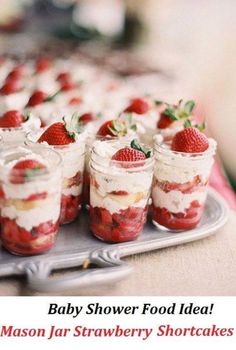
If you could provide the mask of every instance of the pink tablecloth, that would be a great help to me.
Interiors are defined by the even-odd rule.
[[[215,189],[225,198],[229,205],[231,209],[232,209],[236,210],[236,195],[228,183],[224,174],[220,166],[218,161],[216,161],[213,167],[212,176],[211,174],[210,181],[210,185]]]

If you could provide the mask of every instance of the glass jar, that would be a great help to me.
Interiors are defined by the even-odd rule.
[[[213,139],[209,139],[209,147],[204,153],[185,153],[172,151],[168,143],[164,143],[158,136],[155,140],[155,158],[154,175],[152,189],[152,218],[153,222],[158,228],[179,231],[192,229],[197,226],[201,219],[207,194],[208,183],[211,170],[214,160],[214,156],[216,149],[216,143]]]
[[[135,138],[139,139],[139,137],[135,132],[131,131],[126,135],[121,137],[115,136],[105,136],[107,137],[96,135],[89,135],[86,140],[86,145],[85,166],[84,176],[83,187],[83,203],[87,209],[89,209],[90,201],[90,163],[92,148],[94,142],[99,141],[105,141],[105,140],[109,141],[113,140],[113,141],[117,140],[121,140],[121,142],[126,141],[130,141]]]
[[[2,227],[1,234],[1,240],[3,247],[14,254],[23,255],[33,255],[42,253],[48,250],[54,245],[59,223],[61,192],[61,156],[54,151],[41,145],[33,145],[31,146],[13,147],[5,148],[0,154],[0,173],[2,205],[1,208],[1,223]],[[33,161],[42,164],[44,168],[27,168],[24,163]]]
[[[90,228],[93,234],[98,238],[107,242],[122,242],[134,240],[139,236],[143,229],[146,219],[153,174],[153,169],[154,161],[153,156],[145,160],[134,162],[126,162],[111,160],[112,155],[118,150],[122,148],[130,145],[130,141],[111,140],[113,141],[99,141],[95,142],[92,149],[90,165],[91,176],[90,191]],[[108,158],[106,154],[106,149],[110,149],[111,152]]]
[[[83,177],[84,173],[85,155],[85,137],[81,134],[75,142],[65,145],[49,145],[45,142],[43,142],[47,147],[51,148],[59,153],[62,159],[62,174],[63,176],[62,183],[61,214],[60,215],[60,224],[65,224],[69,223],[73,221],[77,218],[82,205]],[[45,131],[46,127],[38,132],[28,134],[26,142],[30,144],[37,142],[41,135]]]

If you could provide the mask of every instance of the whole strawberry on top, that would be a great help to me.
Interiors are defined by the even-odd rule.
[[[190,122],[187,122],[184,129],[176,133],[173,139],[171,144],[171,148],[172,150],[177,152],[192,153],[200,153],[204,152],[208,149],[209,145],[209,143],[208,139],[204,133],[202,131],[205,127],[205,125],[199,126],[195,126],[193,127]]]
[[[135,138],[134,140],[132,140],[130,145],[129,147],[127,146],[118,150],[112,157],[111,159],[120,162],[122,162],[121,166],[125,168],[130,167],[130,164],[126,163],[127,162],[132,162],[132,164],[132,166],[136,166],[133,163],[138,162],[137,165],[138,167],[144,163],[139,161],[147,160],[146,159],[151,157],[151,152],[150,150],[146,150],[145,147],[141,146]]]
[[[183,122],[187,120],[192,118],[192,112],[195,106],[195,102],[191,100],[187,101],[183,106],[183,100],[179,100],[178,104],[173,104],[173,105],[165,103],[166,107],[160,114],[160,118],[157,123],[157,128],[160,129],[164,129],[169,128],[173,126],[175,122]]]
[[[41,57],[37,59],[35,63],[35,71],[37,74],[40,73],[44,72],[50,69],[52,65],[51,60],[46,57]]]
[[[126,136],[129,132],[131,129],[134,133],[136,130],[136,125],[132,120],[132,119],[131,115],[129,115],[124,119],[114,119],[107,121],[103,124],[101,126],[97,132],[97,136],[104,137],[122,137]]]
[[[3,128],[14,128],[21,127],[23,123],[27,121],[29,119],[29,115],[25,115],[19,111],[15,110],[10,110],[6,112],[0,117],[0,127]]]
[[[44,103],[53,101],[55,98],[60,92],[61,91],[58,91],[52,95],[49,95],[45,92],[41,90],[35,90],[30,97],[27,103],[26,107],[34,107],[40,105]]]
[[[40,137],[38,140],[39,143],[43,142],[47,142],[50,145],[56,146],[57,145],[67,145],[75,142],[78,135],[82,130],[81,124],[79,120],[79,117],[76,112],[68,121],[64,117],[62,122],[57,122],[49,126]]]
[[[136,98],[132,99],[129,105],[125,110],[125,112],[127,112],[139,114],[144,114],[148,112],[150,108],[150,104],[149,103],[146,99],[142,98]]]

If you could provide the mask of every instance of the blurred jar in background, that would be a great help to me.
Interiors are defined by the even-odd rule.
[[[123,0],[81,0],[77,1],[77,5],[74,9],[73,14],[73,22],[78,26],[85,28],[89,28],[95,30],[101,34],[107,37],[114,37],[120,35],[123,29],[124,24],[125,8]]]
[[[19,29],[23,23],[25,14],[25,10],[26,6],[32,4],[32,0],[1,0],[0,9],[0,30],[9,31],[14,31]]]
[[[236,184],[236,164],[235,160],[236,138],[236,101],[235,97],[236,85],[236,67],[235,63],[236,51],[236,0],[229,0],[225,1],[219,0],[151,0],[143,1],[127,0],[128,4],[142,20],[146,28],[146,57],[159,64],[167,71],[170,66],[175,78],[175,83],[182,98],[194,98],[200,106],[199,115],[206,119],[209,131],[218,143],[218,150],[227,171]]]

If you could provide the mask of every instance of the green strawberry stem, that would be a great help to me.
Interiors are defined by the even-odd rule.
[[[112,126],[108,126],[108,128],[114,136],[118,136],[121,137],[126,135],[127,133],[127,122],[124,121],[119,119],[116,119],[112,121]]]
[[[206,129],[206,122],[204,121],[203,123],[199,124],[195,124],[193,125],[191,121],[188,118],[184,123],[184,128],[194,127],[198,129],[201,133],[202,132]]]
[[[70,136],[75,139],[76,135],[81,133],[83,129],[82,123],[79,121],[80,117],[78,113],[76,111],[72,116],[69,122],[67,122],[65,116],[62,119],[64,123],[65,127],[66,130],[69,135]]]
[[[167,107],[166,108],[164,111],[164,114],[168,116],[174,121],[180,120],[183,119],[188,120],[189,117],[191,117],[191,114],[195,106],[195,102],[192,100],[187,101],[182,107],[183,99],[179,100],[178,105],[172,105],[165,103]]]
[[[44,102],[49,102],[54,100],[56,96],[60,94],[61,92],[61,90],[58,90],[57,92],[52,95],[49,96],[44,99]]]
[[[26,113],[24,115],[24,122],[26,122],[30,119],[31,115],[32,114],[28,111],[26,111]]]
[[[147,150],[146,148],[141,146],[138,141],[139,140],[135,139],[131,141],[131,148],[135,149],[136,150],[141,151],[143,154],[144,152],[144,154],[146,158],[150,158],[152,153],[151,150]]]
[[[164,103],[166,103],[160,100],[154,100],[155,105],[158,106]]]

